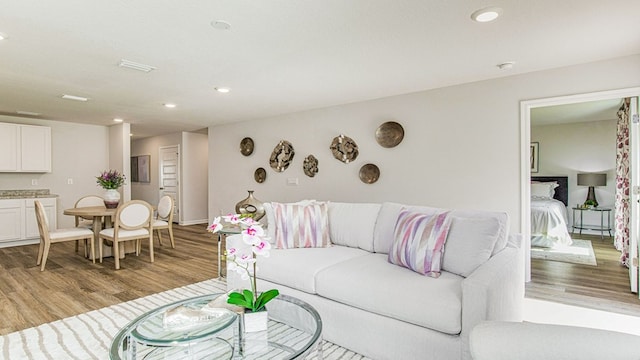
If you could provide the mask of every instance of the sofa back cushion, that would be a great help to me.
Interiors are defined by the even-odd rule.
[[[368,251],[373,252],[374,227],[382,204],[360,203],[349,203],[329,202],[329,206],[328,210],[329,216],[329,221],[330,237],[333,244],[362,249]]]
[[[449,271],[459,274],[468,274],[474,269],[506,246],[508,238],[508,217],[506,213],[502,212],[481,211],[475,210],[452,210],[449,215],[457,219],[453,224],[446,241],[442,270]],[[394,226],[400,212],[403,208],[428,214],[433,214],[442,210],[437,208],[418,206],[410,206],[394,203],[383,203],[379,213],[374,232],[374,253],[388,253],[394,239]],[[485,254],[490,249],[488,258]],[[495,231],[495,237],[491,234]]]
[[[302,248],[317,247],[326,247],[331,245],[329,235],[327,202],[315,202],[304,205],[298,204],[283,204],[274,202],[270,204],[273,207],[275,231],[275,244],[278,249]]]

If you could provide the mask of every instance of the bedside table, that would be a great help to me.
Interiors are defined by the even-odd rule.
[[[583,230],[593,230],[601,232],[601,239],[605,238],[604,237],[604,232],[607,231],[610,237],[612,236],[611,231],[611,221],[610,217],[612,209],[607,207],[585,208],[573,207],[573,216],[572,233],[574,233],[577,228],[581,236]],[[588,225],[584,224],[583,219],[583,213],[589,211],[598,212],[600,215],[600,225]],[[576,212],[579,212],[579,216],[580,217],[576,216]],[[605,223],[605,214],[606,216],[606,226]]]

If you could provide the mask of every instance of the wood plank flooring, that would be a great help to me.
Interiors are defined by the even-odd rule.
[[[37,245],[24,246],[0,249],[0,335],[86,312],[162,291],[204,280],[217,277],[217,253],[216,238],[206,231],[206,226],[202,225],[174,226],[176,238],[176,249],[171,249],[165,234],[165,246],[155,246],[155,262],[150,264],[146,245],[139,257],[131,254],[121,261],[121,270],[115,271],[113,258],[106,258],[102,264],[93,264],[82,256],[82,247],[76,255],[73,243],[61,243],[52,245],[45,272],[40,272],[36,264]],[[613,247],[610,238],[603,242],[597,237],[591,237],[599,267],[540,260],[532,260],[532,282],[526,285],[526,293],[528,297],[640,316],[640,302],[636,294],[631,294],[628,287],[628,270],[617,263],[618,253]]]
[[[574,234],[573,238],[591,240],[598,266],[583,265],[537,259],[532,259],[532,281],[526,285],[526,297],[552,301],[572,305],[620,313],[629,315],[640,316],[640,302],[638,295],[630,292],[628,269],[618,262],[620,254],[614,247],[612,237],[606,237],[602,241],[599,236]]]
[[[174,226],[176,249],[170,247],[167,231],[163,233],[164,246],[158,246],[157,236],[154,249],[155,262],[150,264],[148,246],[143,245],[141,255],[129,254],[121,261],[121,269],[116,271],[113,258],[105,258],[102,264],[93,264],[83,257],[82,244],[79,253],[74,252],[74,242],[52,244],[45,271],[41,273],[36,265],[37,245],[31,245],[0,249],[0,326],[0,335],[27,328],[166,290],[217,277],[217,253],[216,238],[206,231],[206,224],[187,226]]]

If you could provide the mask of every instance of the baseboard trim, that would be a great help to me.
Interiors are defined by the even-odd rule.
[[[201,224],[207,224],[209,220],[205,219],[199,219],[201,220],[197,220],[183,221],[179,222],[179,225],[183,226]]]

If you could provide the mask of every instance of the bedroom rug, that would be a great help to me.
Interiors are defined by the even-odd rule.
[[[598,266],[591,242],[590,240],[573,239],[573,244],[570,246],[560,246],[556,248],[551,248],[531,247],[531,258],[536,259],[540,259],[556,261],[571,263],[585,265]]]
[[[168,303],[200,295],[225,292],[227,287],[224,282],[214,279],[197,283],[159,293],[59,320],[5,335],[0,337],[0,358],[9,360],[20,359],[47,359],[51,360],[68,359],[86,360],[91,359],[109,360],[108,352],[113,336],[130,321],[145,312]],[[324,340],[322,350],[324,359],[335,360],[351,359],[356,360],[368,360],[365,357]],[[316,353],[312,353],[306,359],[317,359]]]

